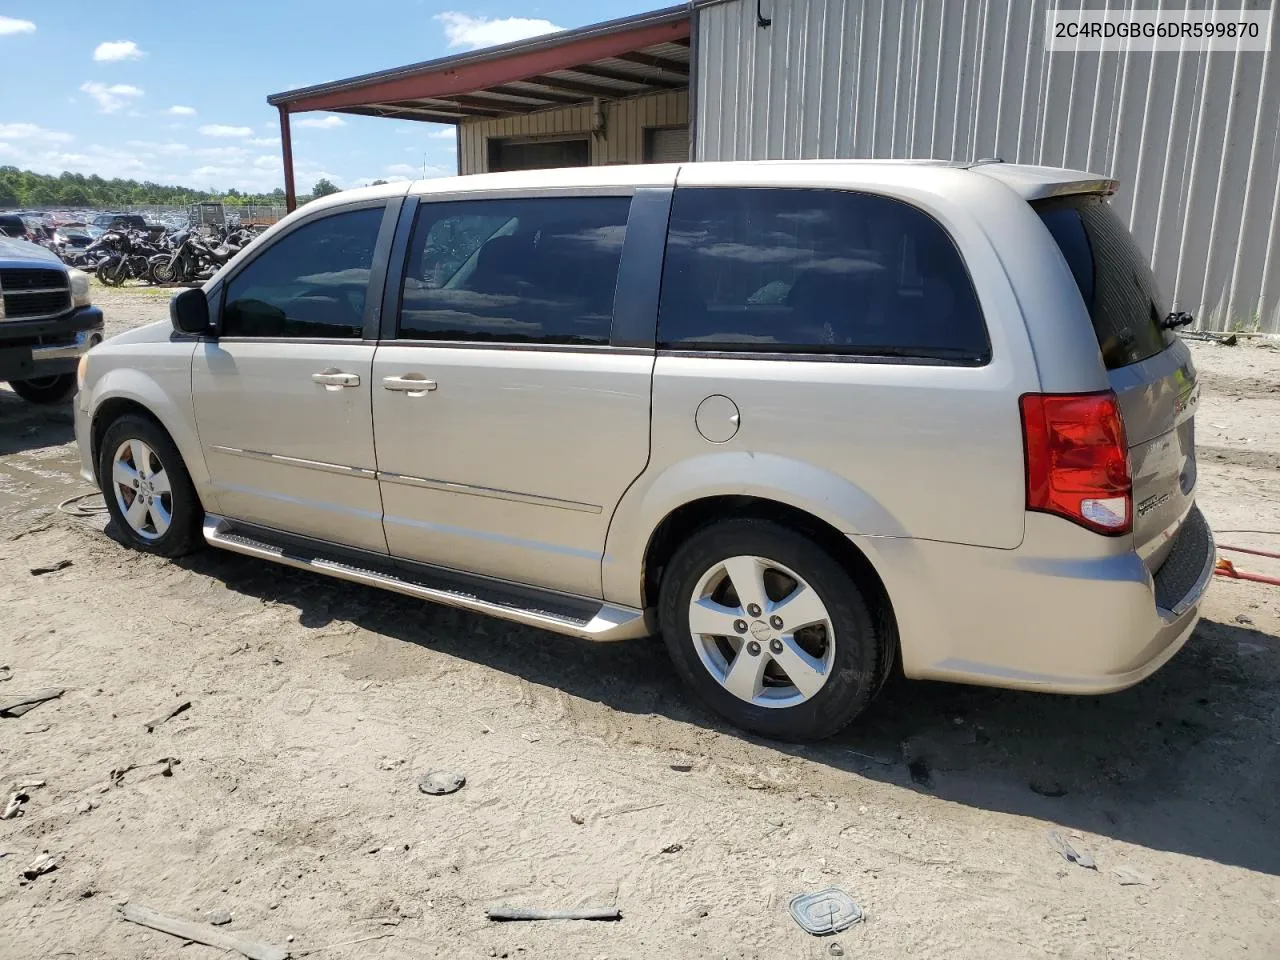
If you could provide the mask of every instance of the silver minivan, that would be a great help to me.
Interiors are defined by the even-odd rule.
[[[1215,560],[1211,532],[1194,504],[1196,372],[1174,329],[1190,318],[1168,312],[1144,256],[1108,203],[1116,183],[1077,171],[994,163],[804,161],[562,169],[464,177],[352,190],[312,202],[266,232],[203,286],[174,298],[171,324],[139,328],[95,348],[81,365],[76,427],[85,478],[100,484],[122,538],[138,548],[172,557],[204,544],[588,639],[621,641],[661,632],[679,675],[715,711],[748,730],[783,739],[824,738],[854,719],[899,665],[905,676],[1068,693],[1102,693],[1138,683],[1172,657],[1192,633]]]

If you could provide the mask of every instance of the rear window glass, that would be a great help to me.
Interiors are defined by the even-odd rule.
[[[958,250],[945,230],[925,212],[893,198],[847,191],[793,188],[680,188],[675,192],[664,265],[658,329],[659,345],[674,349],[726,352],[794,353],[900,357],[977,364],[989,359],[989,343],[977,297]]]
[[[1169,310],[1161,296],[1148,261],[1123,222],[1102,197],[1069,197],[1037,204],[1037,212],[1056,241],[1073,274],[1089,313],[1106,368],[1115,369],[1149,359],[1174,342],[1175,334],[1160,327]]]

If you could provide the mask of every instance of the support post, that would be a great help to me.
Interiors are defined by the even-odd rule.
[[[284,175],[286,209],[288,213],[292,213],[297,207],[289,116],[287,106],[281,104],[278,108],[279,112]]]

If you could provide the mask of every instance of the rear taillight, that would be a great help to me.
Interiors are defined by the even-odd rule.
[[[1124,428],[1115,393],[1109,392],[1073,395],[1024,394],[1020,399],[1025,448],[1027,509],[1055,514],[1101,534],[1118,535],[1130,532],[1132,521],[1132,487]]]

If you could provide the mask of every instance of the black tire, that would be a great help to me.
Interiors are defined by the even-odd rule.
[[[203,510],[185,465],[175,445],[165,430],[149,418],[135,414],[125,414],[112,422],[105,430],[98,455],[98,477],[110,515],[125,542],[136,549],[168,557],[175,557],[187,554],[203,544],[201,529]],[[156,533],[154,524],[149,536],[137,532],[125,516],[121,498],[133,502],[126,491],[117,496],[113,476],[113,468],[117,450],[130,440],[141,440],[154,454],[168,479],[169,494],[155,497],[171,516],[168,528],[161,534]]]
[[[100,281],[104,284],[117,287],[123,285],[128,276],[128,265],[124,257],[114,256],[98,264],[97,275]]]
[[[844,566],[806,536],[770,521],[744,519],[719,522],[696,531],[676,552],[663,574],[659,600],[659,620],[665,643],[679,675],[706,705],[736,726],[767,737],[787,741],[818,740],[835,734],[866,709],[880,688],[887,658],[886,641],[857,583]],[[809,699],[790,707],[759,706],[735,696],[714,677],[699,655],[689,629],[689,606],[700,579],[718,564],[734,556],[757,556],[776,562],[808,582],[826,608],[835,636],[835,649],[826,681]]]
[[[46,405],[62,404],[70,401],[77,392],[76,374],[71,373],[9,382],[12,389],[21,397],[31,403]]]

